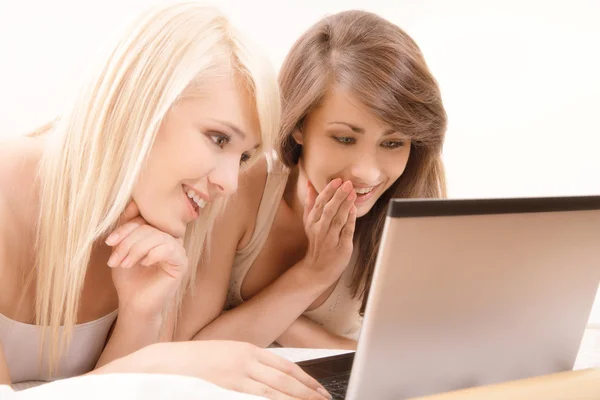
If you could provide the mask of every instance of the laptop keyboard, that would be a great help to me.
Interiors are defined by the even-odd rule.
[[[350,374],[346,373],[325,379],[320,380],[320,382],[323,386],[331,395],[334,400],[344,400],[348,385]]]

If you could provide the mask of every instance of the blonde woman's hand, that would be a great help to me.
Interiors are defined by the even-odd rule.
[[[354,204],[356,194],[350,181],[342,182],[339,178],[331,181],[319,195],[311,182],[308,183],[306,200],[303,219],[306,233],[309,241],[308,249],[303,261],[304,266],[329,279],[337,280],[349,263],[353,249],[353,239],[356,220],[356,208]]]
[[[332,398],[323,387],[296,364],[269,351],[245,342],[209,340],[205,341],[167,342],[151,345],[111,365],[106,365],[100,372],[137,372],[184,375],[196,377],[230,390],[264,397],[275,400],[324,400]]]
[[[139,210],[135,202],[131,201],[121,217],[118,227],[107,237],[106,242],[112,249],[112,253],[107,264],[112,268],[112,279],[118,294],[120,315],[130,312],[140,315],[151,316],[159,316],[165,305],[170,302],[179,286],[188,268],[188,261],[182,240],[163,232],[148,224],[140,215]]]

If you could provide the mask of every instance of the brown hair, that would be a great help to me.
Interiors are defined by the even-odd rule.
[[[388,204],[391,198],[429,198],[446,196],[446,186],[441,154],[447,123],[447,118],[437,82],[431,73],[417,44],[399,27],[373,13],[354,10],[331,15],[317,22],[296,41],[283,63],[279,77],[282,100],[282,121],[276,148],[283,163],[291,168],[298,163],[302,148],[291,136],[296,129],[300,129],[307,115],[318,106],[331,86],[339,86],[350,91],[382,121],[411,138],[411,153],[404,173],[381,197],[367,214],[357,221],[355,239],[359,253],[352,284],[353,295],[362,297],[361,315],[364,312],[375,264]]]

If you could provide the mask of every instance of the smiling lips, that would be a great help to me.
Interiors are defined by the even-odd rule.
[[[189,221],[196,220],[199,216],[199,210],[205,207],[208,202],[205,194],[200,194],[190,187],[185,185],[182,188],[183,192],[182,194],[188,205],[188,218],[185,219]]]
[[[365,202],[370,199],[373,195],[374,193],[374,189],[380,185],[377,185],[373,186],[360,188],[356,188],[354,189],[357,195],[357,197],[355,201],[355,205],[360,205],[360,204]]]

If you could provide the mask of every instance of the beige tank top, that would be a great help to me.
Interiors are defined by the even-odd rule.
[[[40,344],[42,336],[42,327],[12,320],[0,313],[0,343],[2,343],[11,380],[15,384],[31,381],[47,381],[75,376],[87,373],[93,369],[104,348],[108,333],[117,316],[118,309],[102,318],[75,326],[73,331],[72,340],[66,352],[59,362],[57,374],[50,379],[47,374],[48,368],[47,356],[40,361]]]
[[[255,229],[249,242],[244,248],[237,251],[234,259],[226,305],[226,309],[232,308],[242,303],[241,289],[244,278],[262,249],[270,230],[281,201],[288,179],[289,171],[277,158],[274,152],[267,156],[267,178],[264,191],[258,211]],[[362,318],[359,314],[361,303],[359,299],[352,298],[350,287],[352,279],[352,273],[356,263],[357,255],[355,251],[348,266],[331,294],[322,305],[312,310],[304,312],[303,315],[322,326],[328,331],[334,334],[351,339],[357,340],[362,322]]]

